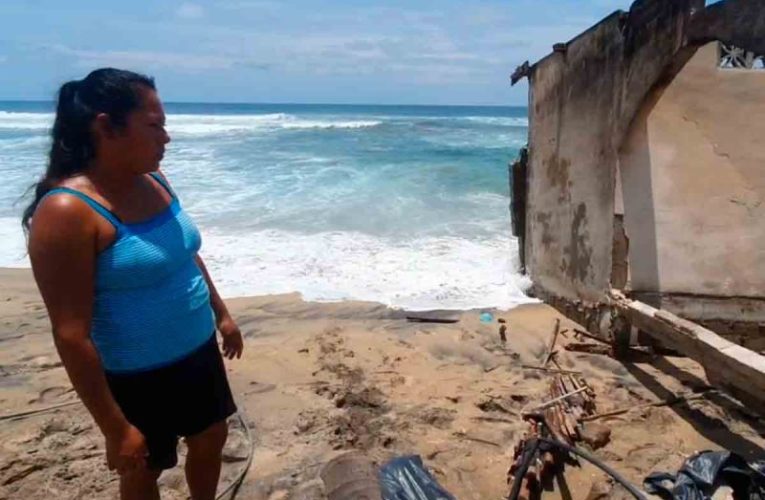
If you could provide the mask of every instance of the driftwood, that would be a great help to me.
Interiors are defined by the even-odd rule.
[[[645,403],[597,414],[584,417],[580,420],[583,422],[593,421],[598,419],[621,415],[627,413],[632,410],[653,407],[669,406],[680,402],[684,402],[702,398],[704,398],[706,390],[700,393],[695,393],[682,395],[678,395],[668,399],[660,401]]]

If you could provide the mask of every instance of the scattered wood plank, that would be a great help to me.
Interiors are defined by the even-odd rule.
[[[539,412],[555,404],[573,396],[581,393],[587,390],[586,386],[569,393],[564,394],[530,409],[524,411],[523,414]]]
[[[596,395],[579,373],[560,373],[551,377],[549,385],[549,401],[521,414],[529,423],[529,429],[514,449],[514,461],[508,472],[508,484],[513,488],[521,487],[521,491],[536,492],[531,498],[539,498],[538,486],[555,471],[561,472],[567,460],[577,461],[571,456],[538,449],[532,460],[533,465],[523,477],[516,479],[515,474],[522,461],[530,451],[528,447],[535,437],[552,437],[559,441],[573,445],[581,439],[581,417],[593,414],[595,408],[594,399]],[[561,369],[556,359],[552,356],[551,360],[558,371],[567,371]]]
[[[406,316],[406,319],[411,322],[430,323],[437,323],[448,324],[457,323],[460,319],[448,318],[425,317],[423,316]]]

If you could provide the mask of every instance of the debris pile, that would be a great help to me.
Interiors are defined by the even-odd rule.
[[[551,485],[553,477],[562,471],[566,462],[576,463],[575,459],[561,449],[548,446],[540,446],[540,439],[547,439],[572,446],[582,439],[583,420],[596,414],[595,393],[578,371],[562,370],[556,359],[556,341],[562,332],[559,319],[555,325],[553,333],[542,364],[537,367],[528,366],[527,368],[541,371],[551,375],[546,402],[524,410],[522,416],[529,424],[529,428],[514,449],[514,462],[507,473],[511,494],[521,499],[537,498],[545,485]]]

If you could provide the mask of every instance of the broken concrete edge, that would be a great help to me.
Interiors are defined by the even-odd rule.
[[[742,402],[761,414],[765,414],[765,357],[755,352],[736,344],[697,324],[679,317],[667,311],[654,308],[639,301],[628,299],[619,292],[612,291],[613,305],[633,324],[662,343],[666,344],[684,354],[702,365],[711,384],[726,390]]]
[[[569,40],[565,42],[554,43],[552,52],[535,63],[531,64],[527,61],[518,66],[511,77],[511,85],[515,85],[519,81],[532,75],[537,66],[538,66],[546,60],[560,53],[565,53],[570,45],[580,39],[599,29],[601,25],[610,22],[612,18],[624,19],[629,14],[622,10],[616,10],[596,24]]]
[[[759,0],[723,0],[693,11],[689,24],[686,44],[697,47],[716,40],[728,44],[732,44],[756,53],[765,53],[765,37],[760,36],[765,19]],[[608,22],[613,18],[618,18],[623,24],[634,11],[645,7],[646,2],[635,1],[628,11],[616,10],[588,29],[568,41],[553,44],[551,53],[531,65],[528,60],[518,66],[511,76],[511,86],[519,81],[532,75],[537,66],[549,57],[554,57],[556,53],[565,53],[569,45],[582,37],[587,36],[601,25]]]
[[[613,330],[612,325],[614,318],[614,311],[610,304],[605,302],[588,302],[583,300],[569,299],[552,293],[538,285],[534,284],[529,293],[532,297],[536,297],[557,310],[563,315],[582,326],[590,333],[609,343],[613,341]]]
[[[612,343],[617,354],[628,346],[634,336],[630,333],[636,330],[649,337],[660,346],[671,349],[698,362],[704,369],[711,384],[725,391],[760,414],[765,415],[765,357],[728,340],[711,330],[669,312],[626,297],[619,290],[613,290],[600,302],[588,302],[559,297],[534,285],[532,293],[565,316],[585,327],[588,332]]]
[[[669,311],[682,318],[691,320],[735,343],[757,352],[765,351],[765,299],[761,297],[718,296],[677,292],[647,292],[631,291],[629,297],[647,304],[655,308]]]
[[[762,35],[765,24],[765,12],[762,8],[761,0],[727,0],[711,4],[693,14],[688,31],[688,42],[697,45],[702,45],[708,42],[718,40],[728,45],[734,45],[742,49],[759,54],[765,54],[765,39]]]

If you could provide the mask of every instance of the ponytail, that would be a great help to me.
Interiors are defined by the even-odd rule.
[[[33,215],[41,199],[59,182],[83,172],[96,154],[91,129],[91,123],[99,113],[107,113],[115,126],[125,126],[128,114],[141,106],[140,87],[156,90],[153,79],[133,72],[109,68],[103,68],[92,72],[82,80],[69,81],[61,86],[58,93],[55,119],[51,132],[51,147],[49,152],[47,169],[38,182],[29,187],[34,193],[34,198],[24,211],[22,218],[22,226],[27,233],[30,228]]]

